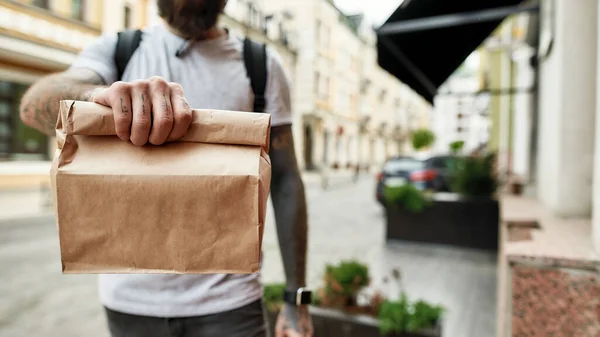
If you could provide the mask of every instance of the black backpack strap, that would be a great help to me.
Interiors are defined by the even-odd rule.
[[[266,101],[265,95],[267,78],[267,58],[266,45],[258,43],[245,37],[243,54],[247,75],[249,77],[252,89],[254,93],[254,112],[264,112]]]
[[[126,30],[118,33],[118,38],[114,57],[117,70],[117,80],[121,80],[126,67],[132,56],[139,45],[141,41],[142,37],[142,30]]]

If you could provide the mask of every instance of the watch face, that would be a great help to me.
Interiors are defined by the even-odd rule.
[[[296,291],[289,291],[285,290],[283,295],[284,302],[295,305],[299,306],[300,305],[306,305],[312,303],[312,292],[301,288]]]

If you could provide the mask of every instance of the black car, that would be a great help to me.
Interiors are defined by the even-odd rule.
[[[384,165],[381,172],[377,175],[376,200],[383,204],[385,186],[399,186],[405,184],[411,184],[422,190],[431,190],[437,192],[450,192],[452,181],[451,168],[454,162],[455,158],[451,156],[435,156],[424,159],[419,159],[407,156],[391,158]]]

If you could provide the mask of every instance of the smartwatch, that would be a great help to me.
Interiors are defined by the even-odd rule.
[[[312,297],[312,292],[307,290],[304,288],[299,288],[295,291],[284,290],[283,297],[284,302],[293,305],[298,306],[307,305],[311,303]]]

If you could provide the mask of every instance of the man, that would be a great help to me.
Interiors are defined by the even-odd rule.
[[[137,146],[148,144],[160,145],[181,138],[191,123],[191,107],[245,111],[253,111],[253,96],[242,58],[242,40],[217,26],[217,19],[227,0],[157,0],[159,12],[166,24],[144,30],[142,41],[132,57],[122,76],[123,82],[118,81],[114,57],[117,40],[117,34],[103,36],[81,53],[69,70],[43,78],[33,85],[22,98],[21,118],[28,125],[50,135],[54,134],[60,99],[71,99],[92,101],[113,108],[118,137]],[[262,289],[258,275],[99,275],[100,300],[105,307],[109,328],[113,337],[194,336],[219,336],[250,337],[267,335],[261,299]],[[304,187],[297,167],[291,129],[290,87],[279,56],[269,49],[267,61],[266,112],[272,115],[271,145],[272,177],[271,189],[280,246],[284,263],[288,294],[294,294],[305,285],[307,221]],[[276,323],[276,336],[312,336],[312,324],[306,306],[291,302],[284,305]]]

